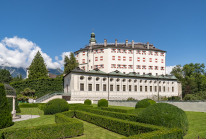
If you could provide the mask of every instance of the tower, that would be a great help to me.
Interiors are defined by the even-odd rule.
[[[90,40],[89,41],[90,45],[92,45],[96,44],[95,33],[92,31]]]

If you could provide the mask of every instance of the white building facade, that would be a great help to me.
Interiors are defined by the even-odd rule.
[[[71,101],[82,101],[87,99],[94,100],[104,99],[111,100],[125,100],[130,97],[132,97],[139,100],[147,98],[151,98],[154,96],[181,96],[182,92],[181,91],[181,83],[178,83],[176,77],[168,75],[154,76],[150,74],[140,75],[136,73],[123,74],[117,70],[109,73],[106,73],[98,69],[92,70],[86,72],[80,68],[76,68],[69,73],[64,76],[64,93],[68,93],[71,97]]]
[[[75,52],[75,56],[77,60],[79,63],[79,67],[84,70],[87,71],[93,70],[93,69],[97,68],[107,73],[111,72],[115,70],[119,70],[121,72],[126,74],[132,72],[136,72],[141,75],[151,73],[149,74],[156,75],[165,75],[165,69],[166,65],[165,63],[166,51],[161,50],[154,47],[153,44],[149,44],[149,42],[145,43],[139,43],[132,41],[130,44],[127,39],[124,43],[117,43],[117,40],[115,40],[115,43],[107,43],[106,39],[105,38],[104,43],[100,44],[96,43],[95,35],[96,34],[92,33],[89,45],[87,45],[83,48]]]

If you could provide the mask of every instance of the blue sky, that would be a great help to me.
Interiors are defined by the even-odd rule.
[[[206,39],[206,0],[180,0],[172,0],[168,1],[162,0],[147,0],[143,1],[137,0],[110,0],[98,1],[90,0],[86,1],[82,0],[71,1],[67,0],[62,0],[58,1],[54,0],[39,0],[35,1],[21,0],[0,1],[0,36],[1,44],[11,50],[17,49],[23,53],[27,46],[22,44],[25,43],[32,42],[30,49],[40,49],[50,61],[50,65],[56,62],[56,66],[60,66],[58,64],[62,58],[63,53],[73,52],[83,47],[89,43],[90,35],[93,28],[96,35],[96,39],[98,43],[103,43],[104,39],[107,39],[107,42],[114,42],[116,38],[120,42],[124,42],[127,38],[130,43],[133,39],[136,42],[148,42],[153,43],[155,47],[167,51],[166,62],[166,66],[173,66],[179,64],[183,65],[189,63],[205,63]],[[1,64],[6,61],[5,56],[1,56],[1,49],[0,52],[0,62]],[[33,54],[25,55],[28,65]],[[22,50],[19,49],[16,45],[22,45]],[[6,55],[12,55],[15,53],[9,53]]]

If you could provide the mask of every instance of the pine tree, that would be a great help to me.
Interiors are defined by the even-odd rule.
[[[69,56],[65,56],[64,63],[64,72],[65,74],[69,72],[77,67],[78,67],[79,63],[77,62],[75,56],[73,55],[75,54],[71,52],[70,54],[70,58],[67,57]]]
[[[29,73],[28,78],[34,80],[32,79],[44,78],[48,78],[48,71],[46,67],[46,63],[45,65],[44,61],[43,57],[42,57],[40,52],[38,51],[33,60],[29,68],[29,72],[28,70]]]
[[[6,97],[6,94],[4,84],[1,84],[0,82],[0,129],[11,126],[12,125],[13,125],[11,112],[9,106],[8,101]]]
[[[0,69],[0,82],[5,83],[9,83],[12,79],[10,72],[6,69]]]

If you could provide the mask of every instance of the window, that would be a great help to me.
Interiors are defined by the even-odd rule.
[[[104,53],[104,49],[101,49],[101,53]]]
[[[98,49],[98,53],[101,53],[101,49]]]
[[[132,57],[129,57],[129,61],[132,61]]]
[[[80,83],[80,91],[84,91],[84,84],[82,83]]]
[[[164,59],[161,59],[161,63],[164,63]]]
[[[142,92],[142,86],[140,86],[140,92]]]
[[[98,61],[98,57],[95,57],[95,61]]]
[[[115,60],[115,56],[112,56],[112,60]]]
[[[111,68],[116,68],[116,64],[111,64]]]
[[[110,91],[113,91],[113,85],[110,85]]]
[[[145,86],[145,92],[147,92],[147,86]]]
[[[146,69],[146,65],[144,65],[143,64],[142,69]]]
[[[137,91],[137,85],[135,85],[134,88],[135,91]]]
[[[106,91],[106,84],[103,84],[103,91]]]
[[[123,85],[123,91],[126,91],[126,85]]]
[[[104,68],[104,64],[101,64],[100,67],[103,68]]]
[[[146,51],[142,51],[142,55],[146,55]]]
[[[96,91],[99,91],[99,84],[96,84]]]
[[[155,86],[155,92],[157,92],[157,86]]]
[[[140,62],[140,57],[137,57],[137,62]]]
[[[98,66],[99,65],[94,65],[97,70]]]
[[[121,56],[118,56],[118,61],[121,61]]]
[[[163,88],[163,92],[165,92],[165,85]]]
[[[156,73],[156,76],[158,76],[158,73]]]
[[[152,92],[152,86],[150,86],[150,92]]]
[[[126,56],[123,56],[123,61],[126,61]]]
[[[117,53],[120,53],[120,49],[118,49]]]
[[[155,70],[158,70],[158,66],[155,66]]]
[[[124,49],[124,53],[127,53],[127,50]]]
[[[159,92],[161,92],[161,86],[159,86]]]
[[[164,67],[161,67],[161,70],[164,70]]]
[[[136,65],[136,69],[141,69],[141,65]]]
[[[76,56],[78,57],[78,52]]]
[[[153,70],[153,66],[149,66],[149,70]]]
[[[154,52],[154,55],[157,56],[158,56],[158,52]]]
[[[122,68],[125,69],[127,68],[127,65],[122,65]]]
[[[155,63],[159,62],[158,61],[156,57],[155,59]]]
[[[83,52],[83,57],[85,54],[85,52]]]
[[[131,91],[131,85],[129,85],[129,91]]]
[[[84,70],[85,70],[85,66],[82,66],[81,69]]]
[[[172,92],[174,92],[174,87],[172,87]]]
[[[120,49],[120,53],[123,53],[123,49]]]
[[[78,63],[78,60],[77,61]]]
[[[85,59],[82,59],[82,63],[85,63]]]
[[[141,54],[141,51],[140,50],[136,50],[136,54]]]
[[[145,75],[145,72],[143,72],[143,75]]]
[[[117,91],[121,90],[120,89],[119,85],[117,85]]]
[[[150,58],[150,62],[152,62],[152,58]]]
[[[161,52],[160,56],[164,56],[164,54],[165,53]]]
[[[93,50],[94,54],[96,54],[96,50]]]
[[[128,65],[128,69],[133,69],[133,65]]]
[[[88,84],[88,91],[92,91],[92,84]]]
[[[100,61],[103,61],[103,56],[100,56]]]
[[[144,57],[143,60],[144,63],[146,61]]]
[[[117,64],[117,68],[121,68],[121,65],[119,64]]]

